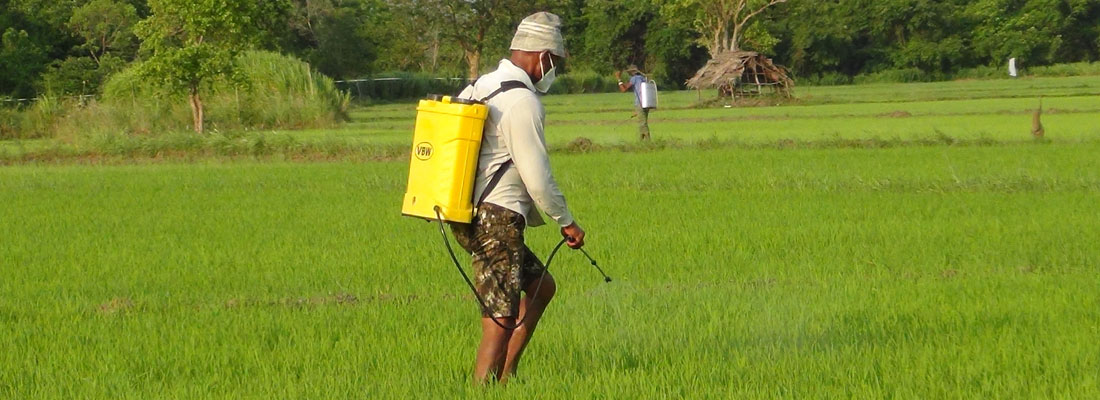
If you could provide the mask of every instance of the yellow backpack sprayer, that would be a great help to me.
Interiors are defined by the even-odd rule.
[[[498,89],[480,100],[464,99],[450,96],[432,95],[418,103],[414,132],[408,183],[402,206],[403,215],[437,222],[446,247],[453,261],[483,309],[488,309],[472,282],[459,263],[447,237],[443,221],[455,223],[472,223],[475,207],[480,204],[495,187],[512,162],[508,160],[494,173],[477,204],[473,202],[472,196],[485,122],[489,114],[488,101],[496,95],[512,89],[527,88],[524,83],[517,81],[504,81]],[[562,239],[550,254],[543,270],[544,275],[557,252],[567,239]],[[588,253],[582,249],[583,253],[603,276],[606,283],[611,281]],[[515,329],[523,324],[525,317],[513,326],[505,326],[493,318],[493,322],[505,329]],[[541,289],[541,279],[535,293]]]
[[[403,215],[424,218],[430,220],[435,219],[437,207],[443,220],[464,223],[472,222],[473,209],[471,199],[484,125],[489,108],[481,102],[445,96],[419,101],[417,109],[408,184],[402,208]]]
[[[522,88],[526,89],[526,85],[518,81],[504,81],[501,87],[480,100],[463,99],[457,97],[434,95],[419,102],[414,130],[413,146],[408,183],[402,209],[403,215],[433,220],[438,218],[448,222],[471,223],[474,207],[472,196],[484,126],[489,110],[487,102],[497,95],[509,90]],[[490,192],[511,163],[510,161],[500,167],[483,194],[482,199]]]

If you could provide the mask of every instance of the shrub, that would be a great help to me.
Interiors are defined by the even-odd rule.
[[[979,66],[980,67],[969,68],[960,70],[953,74],[953,79],[992,79],[1006,77],[1008,76],[1007,67]]]
[[[899,83],[922,82],[929,82],[943,80],[947,78],[943,73],[930,71],[925,71],[915,68],[906,68],[902,69],[896,69],[881,71],[863,75],[856,76],[853,82],[857,84],[874,83]]]
[[[57,121],[65,115],[68,110],[80,106],[77,100],[60,100],[54,97],[40,96],[35,102],[27,106],[7,109],[0,109],[0,139],[31,139],[48,137],[52,136]]]
[[[22,115],[17,109],[0,108],[0,140],[9,139],[15,139],[20,131],[19,126],[22,119]]]
[[[277,129],[327,127],[346,121],[349,95],[337,89],[332,80],[316,72],[305,63],[293,58],[269,52],[245,52],[237,60],[241,65],[243,84],[239,87],[224,83],[214,85],[203,98],[208,124],[214,130]],[[64,97],[42,96],[29,106],[3,110],[0,114],[0,139],[58,137],[73,141],[100,134],[133,134],[146,135],[190,131],[191,113],[184,96],[168,96],[140,78],[136,65],[111,76],[104,86],[101,101],[91,101]]]
[[[248,85],[245,89],[232,89],[233,102],[229,102],[230,88],[222,87],[219,91],[226,111],[236,111],[240,126],[256,128],[293,128],[329,126],[347,120],[347,112],[350,98],[348,94],[337,89],[332,79],[312,69],[308,64],[290,57],[268,52],[246,52],[238,60],[245,73]]]
[[[237,59],[242,71],[243,84],[240,88],[223,82],[215,85],[204,98],[205,111],[209,126],[216,130],[247,129],[277,129],[331,126],[347,119],[348,94],[337,89],[331,79],[315,71],[307,64],[291,57],[269,52],[253,51],[244,53]],[[143,133],[186,130],[190,123],[190,109],[183,96],[168,96],[140,79],[136,65],[114,76],[104,85],[103,100],[99,107],[111,122],[129,133]]]
[[[828,72],[813,76],[803,78],[799,83],[800,84],[816,86],[825,86],[846,85],[852,83],[852,77],[847,75],[836,72]]]
[[[613,76],[605,76],[589,70],[583,71],[572,71],[560,77],[551,88],[550,93],[555,94],[567,94],[598,93],[613,92],[618,90],[617,81]]]
[[[1057,64],[1054,65],[1033,67],[1026,71],[1028,75],[1039,76],[1077,76],[1100,75],[1100,62],[1081,62],[1077,63]]]
[[[106,77],[121,70],[125,66],[125,61],[118,57],[107,55],[103,55],[99,64],[90,57],[70,57],[64,60],[55,61],[42,76],[40,86],[42,91],[51,95],[92,95],[97,94]]]

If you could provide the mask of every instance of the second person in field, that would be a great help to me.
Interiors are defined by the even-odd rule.
[[[650,140],[650,133],[648,125],[648,119],[649,109],[643,107],[641,100],[641,89],[643,84],[647,81],[647,77],[634,65],[630,65],[625,71],[629,77],[625,83],[623,80],[620,72],[616,70],[615,74],[620,92],[624,92],[628,90],[632,90],[634,94],[635,115],[638,121],[640,140]]]

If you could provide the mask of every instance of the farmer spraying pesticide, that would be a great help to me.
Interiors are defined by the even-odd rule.
[[[503,382],[516,371],[521,356],[556,289],[553,277],[547,272],[555,254],[564,243],[577,250],[584,245],[585,231],[576,223],[551,172],[543,130],[545,112],[538,95],[546,93],[564,66],[566,53],[560,31],[561,19],[553,14],[540,12],[522,20],[510,45],[511,57],[500,61],[498,70],[482,76],[456,97],[436,96],[419,102],[410,167],[409,183],[402,208],[402,214],[436,221],[452,259],[481,305],[482,339],[476,354],[474,377],[480,384],[494,379]],[[560,228],[563,239],[543,264],[524,243],[524,228],[545,224],[538,210],[547,214]],[[444,228],[444,222],[450,222],[455,239],[473,258],[474,280],[468,277],[454,254]],[[596,263],[582,250],[596,268]]]
[[[475,381],[484,382],[494,378],[502,382],[516,372],[520,358],[555,291],[554,279],[524,242],[523,233],[526,226],[537,226],[545,224],[535,207],[543,211],[558,225],[569,246],[576,249],[584,245],[585,231],[576,223],[552,174],[544,136],[545,113],[538,94],[547,92],[564,65],[567,54],[560,31],[561,21],[557,15],[541,12],[525,18],[519,25],[510,46],[511,57],[500,61],[497,71],[482,76],[462,92],[458,97],[477,99],[488,97],[489,114],[484,127],[473,195],[476,211],[470,224],[452,224],[452,230],[460,245],[473,256],[476,290],[485,302],[482,312],[482,338],[477,352],[474,374]],[[520,82],[522,87],[509,91],[509,82]],[[521,299],[521,290],[528,295]]]
[[[630,65],[625,71],[629,77],[625,83],[622,79],[622,74],[616,70],[615,74],[620,92],[624,92],[628,90],[632,90],[634,94],[635,115],[638,121],[640,139],[644,141],[650,139],[650,133],[648,125],[648,117],[650,110],[656,108],[656,85],[651,81],[634,65]]]

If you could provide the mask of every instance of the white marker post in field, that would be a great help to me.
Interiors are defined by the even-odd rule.
[[[1016,65],[1016,57],[1015,59],[1014,57],[1009,59],[1008,64],[1008,73],[1011,77],[1016,78],[1018,75],[1018,73]]]

